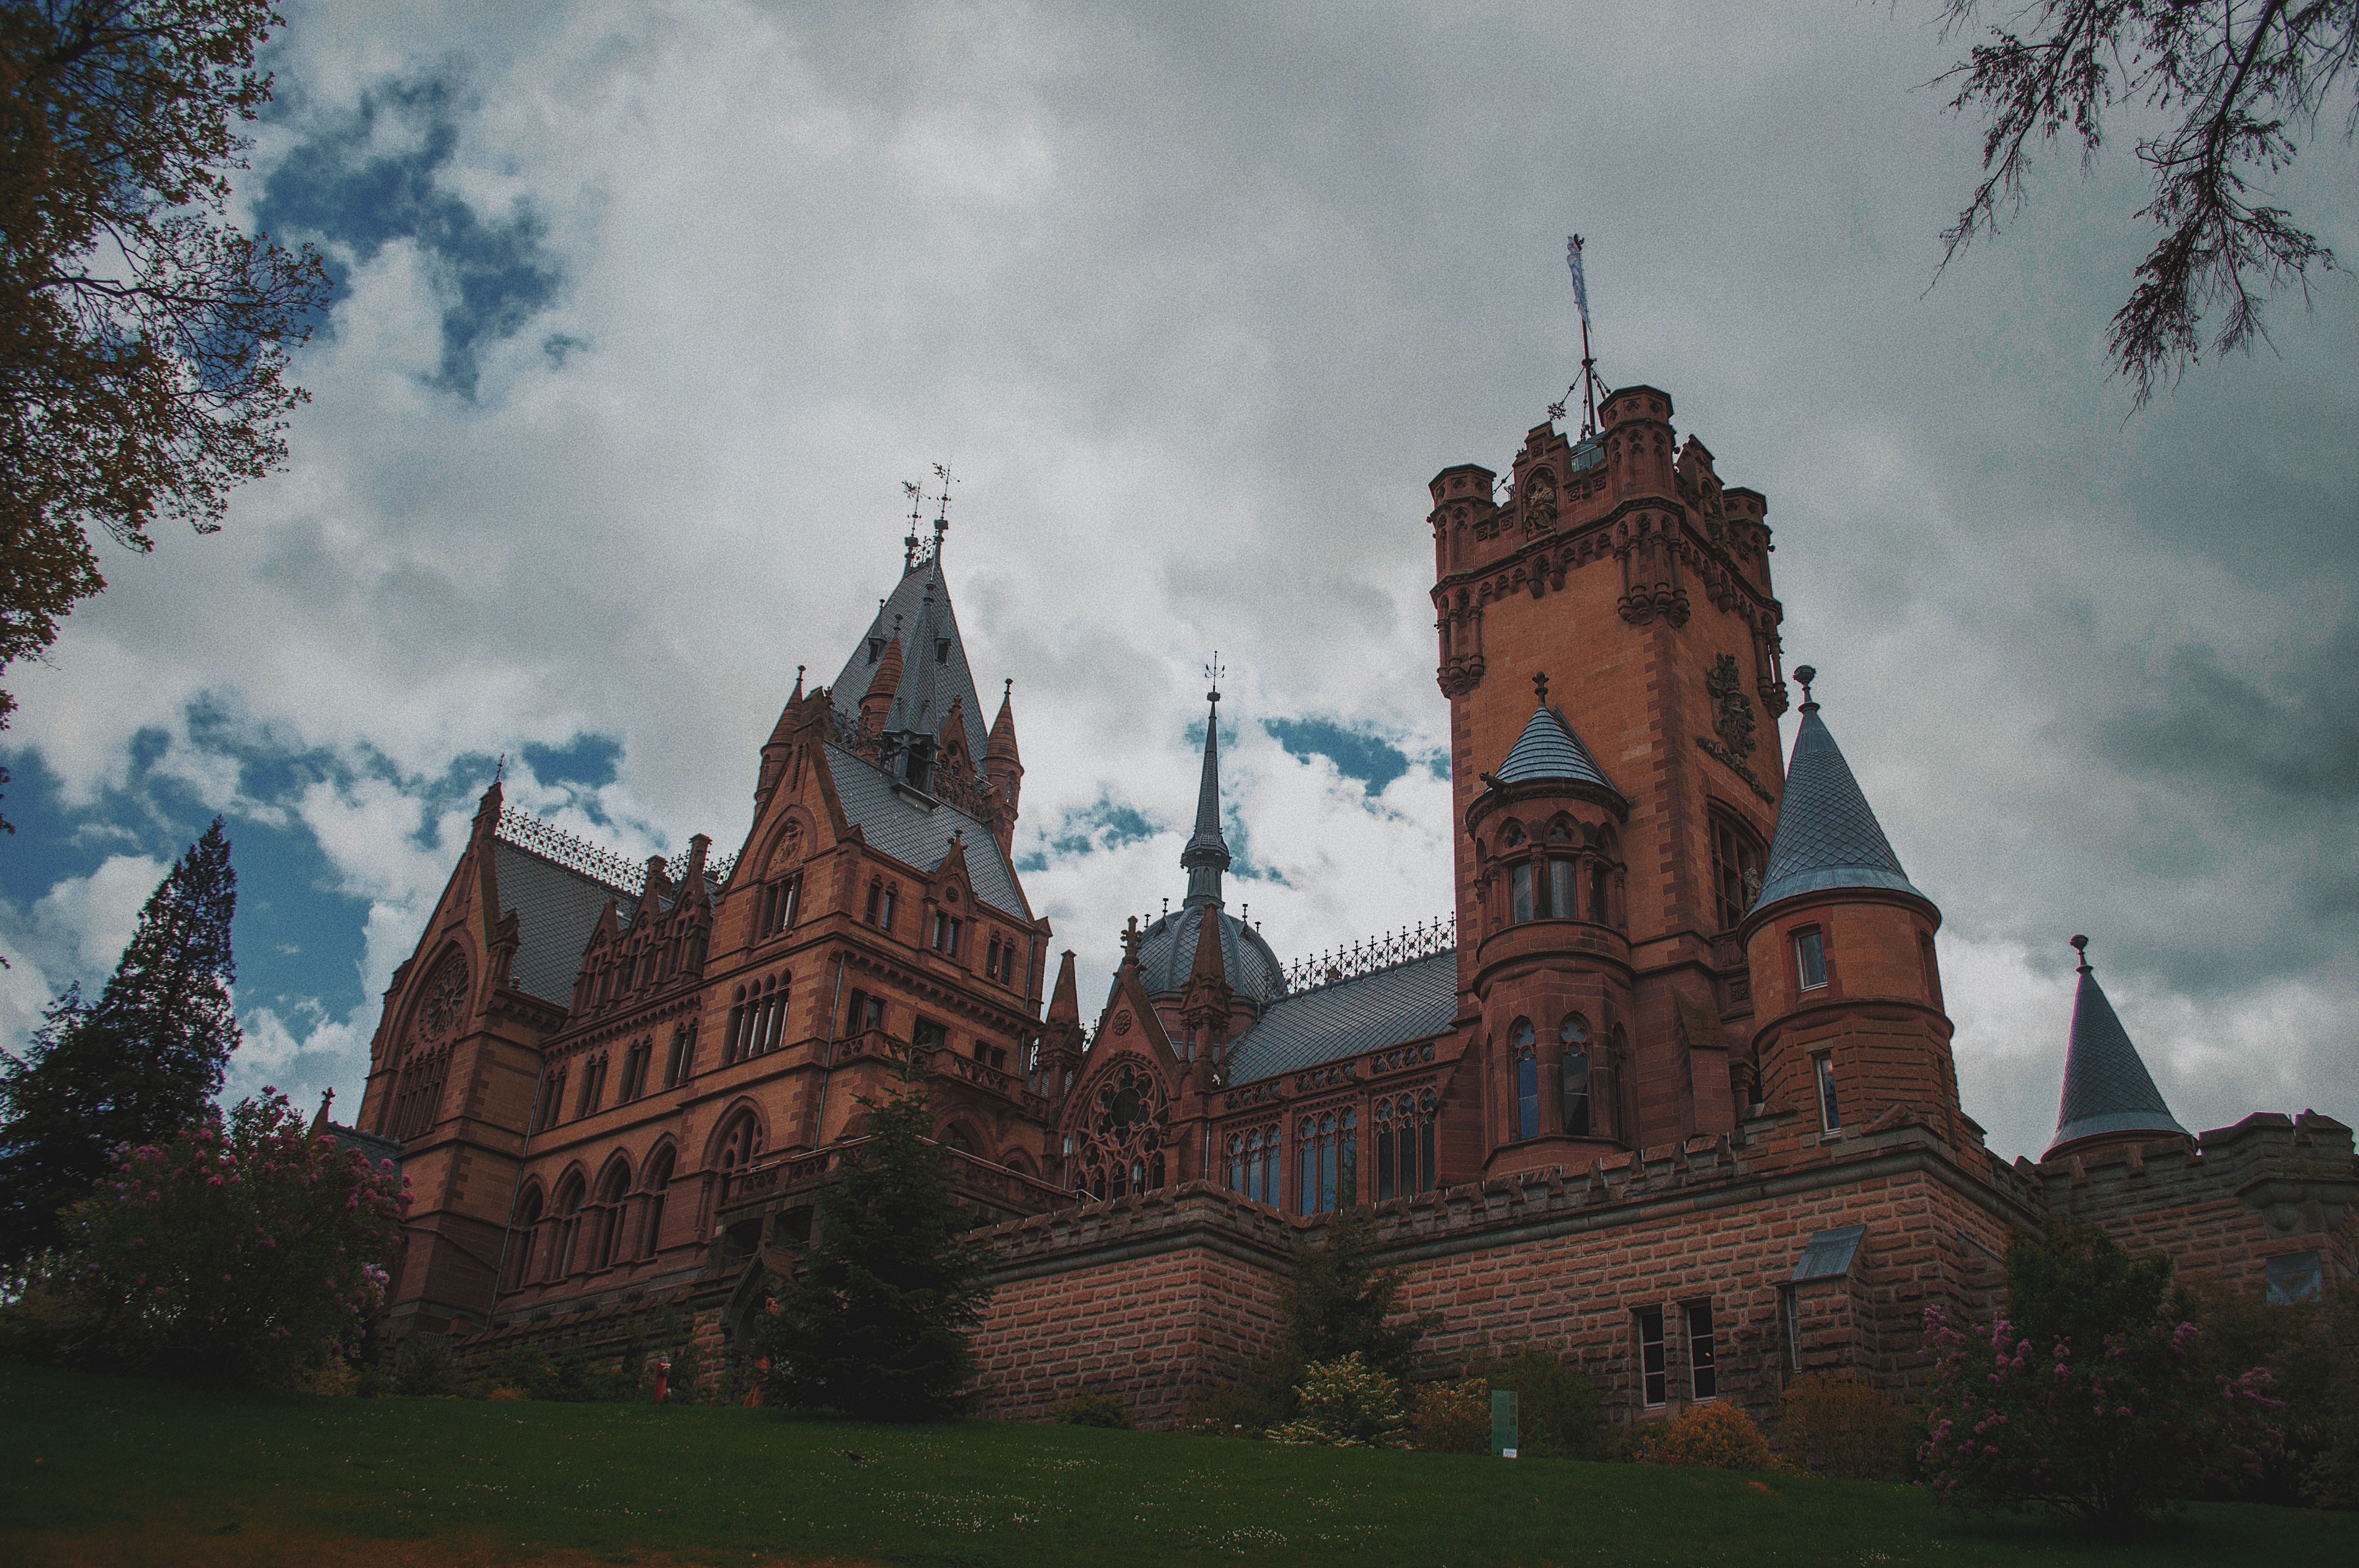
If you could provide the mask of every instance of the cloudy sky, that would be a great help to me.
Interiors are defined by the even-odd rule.
[[[225,531],[106,562],[110,590],[72,616],[47,666],[19,666],[0,891],[0,1044],[19,1047],[50,994],[109,972],[147,892],[209,816],[226,814],[240,871],[241,1052],[231,1084],[356,1096],[379,996],[447,876],[474,797],[506,753],[512,799],[633,855],[745,833],[758,746],[801,665],[833,671],[898,571],[902,479],[953,466],[949,571],[980,684],[1013,676],[1027,773],[1020,849],[1033,901],[1102,975],[1122,917],[1178,893],[1207,653],[1224,660],[1234,900],[1290,956],[1444,912],[1449,843],[1423,482],[1460,460],[1499,467],[1576,371],[1563,234],[1585,233],[1603,374],[1667,388],[1728,480],[1769,496],[1788,664],[1815,663],[1825,712],[1914,881],[1935,898],[1965,1100],[2003,1154],[2037,1153],[2053,1126],[2077,931],[2182,1122],[2213,1127],[2261,1108],[2359,1117],[2358,575],[2359,287],[2344,273],[2273,313],[2274,350],[2206,367],[2141,414],[2105,373],[2104,328],[2146,244],[2134,164],[2043,167],[2022,220],[1930,287],[1939,232],[1975,178],[1976,130],[1943,114],[1935,3],[1212,5],[289,3],[241,217],[330,254],[341,292],[297,373],[310,391],[284,472],[241,493]],[[2344,256],[2359,257],[2359,160],[2331,137],[2276,192]]]

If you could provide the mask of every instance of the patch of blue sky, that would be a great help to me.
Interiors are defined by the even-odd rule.
[[[554,300],[564,278],[536,213],[520,203],[505,215],[487,218],[442,184],[440,175],[456,155],[466,102],[454,82],[432,77],[386,83],[364,93],[356,110],[324,117],[268,174],[255,208],[255,223],[284,243],[311,241],[328,256],[335,299],[344,297],[352,266],[368,264],[386,243],[406,240],[417,245],[442,301],[440,362],[432,384],[472,401],[479,380],[479,345],[515,335]],[[281,104],[273,114],[300,113]]]
[[[1066,809],[1045,838],[1045,848],[1037,848],[1018,859],[1016,871],[1027,873],[1044,871],[1055,858],[1078,857],[1119,848],[1154,837],[1167,829],[1133,806],[1103,792],[1097,800],[1086,806]]]
[[[1379,795],[1413,764],[1407,752],[1377,734],[1316,717],[1295,719],[1263,719],[1262,727],[1290,754],[1306,761],[1323,756],[1334,765],[1342,776],[1360,782],[1367,795]]]

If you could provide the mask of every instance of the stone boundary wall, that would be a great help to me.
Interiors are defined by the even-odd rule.
[[[2359,1177],[2351,1130],[2329,1118],[2307,1112],[2297,1118],[2267,1112],[2201,1134],[2192,1149],[2179,1139],[2112,1146],[2035,1166],[2024,1160],[2016,1168],[2040,1182],[2046,1206],[2102,1226],[2133,1252],[2168,1251],[2181,1275],[2209,1274],[2247,1288],[2260,1287],[2269,1258],[2314,1249],[2346,1280],[2359,1276],[2359,1224],[2352,1215]]]

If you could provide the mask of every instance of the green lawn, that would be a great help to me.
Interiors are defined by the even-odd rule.
[[[2017,1520],[1979,1521],[1941,1513],[1914,1488],[1629,1465],[1305,1449],[1201,1438],[991,1423],[901,1429],[792,1419],[741,1409],[226,1396],[0,1362],[0,1563],[362,1563],[666,1560],[715,1563],[830,1559],[868,1563],[1008,1564],[1229,1563],[1472,1565],[1522,1563],[1772,1564],[2319,1563],[2359,1561],[2359,1518],[2251,1507],[2203,1507],[2147,1541],[2094,1545]]]

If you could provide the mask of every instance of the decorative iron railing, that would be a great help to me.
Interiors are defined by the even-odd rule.
[[[645,891],[646,865],[559,827],[552,821],[503,806],[495,830],[495,838],[587,876],[621,893],[636,899]],[[736,859],[734,854],[707,862],[706,876],[715,885],[724,882]],[[667,859],[667,869],[686,866],[687,853]]]
[[[1454,917],[1444,916],[1429,925],[1423,924],[1293,961],[1285,969],[1288,994],[1297,994],[1408,964],[1455,948]]]

